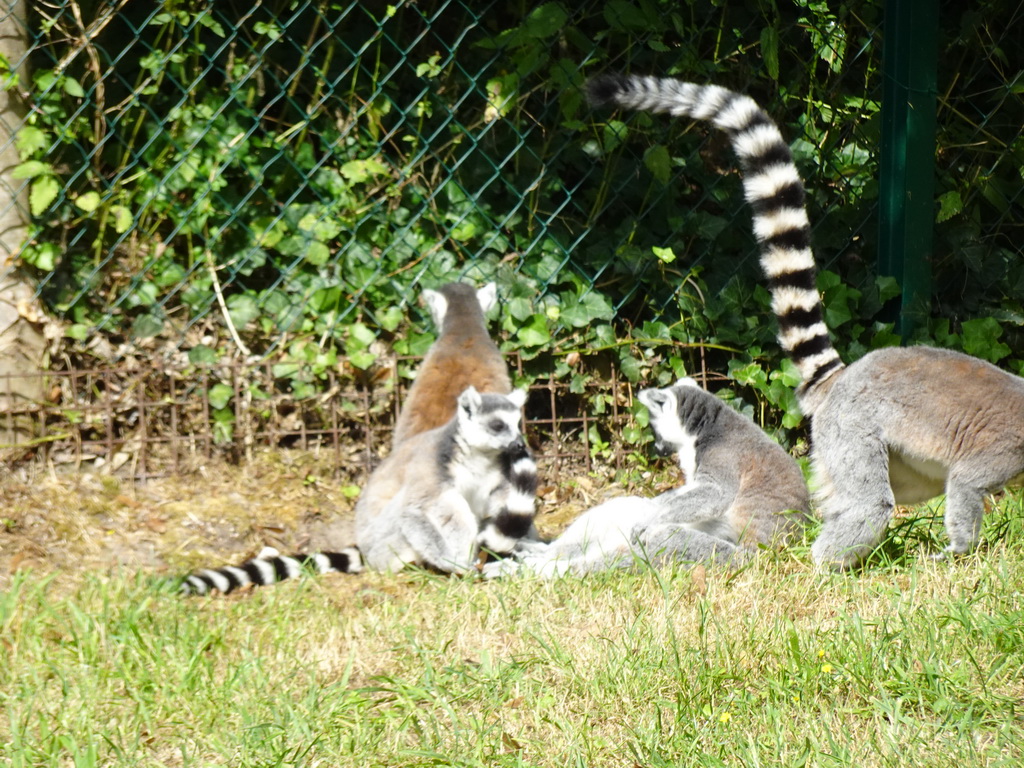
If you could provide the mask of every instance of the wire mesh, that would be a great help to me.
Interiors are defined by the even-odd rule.
[[[497,336],[523,359],[522,375],[562,398],[609,380],[607,375],[583,381],[565,359],[575,353],[610,356],[630,387],[657,367],[651,347],[722,377],[731,358],[775,348],[768,301],[757,285],[756,251],[733,162],[724,137],[668,119],[589,112],[580,93],[585,77],[605,70],[652,72],[721,83],[755,96],[782,124],[807,185],[818,261],[862,294],[853,310],[835,303],[829,320],[863,349],[883,308],[874,270],[883,6],[876,0],[843,4],[628,0],[518,6],[448,0],[394,3],[299,0],[144,2],[70,2],[12,4],[5,18],[27,37],[26,52],[6,61],[6,90],[20,99],[25,117],[0,116],[21,163],[3,179],[11,206],[29,205],[32,229],[18,266],[58,324],[53,367],[69,376],[101,366],[158,362],[166,370],[197,371],[205,365],[261,370],[298,401],[389,374],[404,380],[430,340],[412,300],[421,288],[453,279],[498,280],[504,300]],[[947,1],[941,10],[936,312],[954,324],[965,316],[995,315],[1012,330],[1024,325],[1019,292],[1021,268],[1022,54],[1012,35],[1023,4],[991,1],[969,10]],[[223,381],[232,394],[207,413],[209,433],[229,428],[222,411],[241,408],[253,394]],[[594,393],[583,407],[582,435],[605,416]],[[654,259],[652,248],[670,248],[675,260]]]

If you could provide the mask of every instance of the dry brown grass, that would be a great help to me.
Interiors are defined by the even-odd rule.
[[[30,464],[0,479],[0,589],[8,588],[13,572],[29,567],[42,574],[58,571],[57,582],[72,584],[88,572],[107,572],[119,568],[169,574],[202,566],[234,562],[270,545],[287,552],[339,549],[353,543],[352,518],[358,487],[353,481],[332,479],[333,467],[329,460],[309,451],[265,451],[240,466],[216,459],[197,466],[191,474],[134,484],[100,473],[58,472]],[[611,493],[625,493],[630,489],[578,472],[566,471],[557,484],[541,488],[537,524],[543,536],[554,536],[584,509]]]

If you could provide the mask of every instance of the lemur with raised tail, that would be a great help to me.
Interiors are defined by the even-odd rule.
[[[424,290],[422,296],[437,329],[438,336],[421,363],[395,424],[393,447],[419,432],[430,430],[447,423],[455,413],[457,397],[470,386],[481,392],[510,393],[512,386],[504,358],[487,331],[485,315],[497,301],[497,286],[492,282],[477,290],[465,283],[453,282],[434,290]]]
[[[458,397],[456,413],[446,425],[414,435],[401,443],[372,474],[356,506],[356,548],[310,555],[282,556],[271,548],[241,565],[199,571],[186,578],[180,589],[186,594],[204,594],[214,589],[226,594],[241,586],[270,584],[295,576],[305,567],[316,572],[358,572],[366,568],[391,572],[412,564],[448,573],[465,573],[473,567],[481,553],[509,554],[527,537],[536,537],[533,525],[536,470],[533,460],[523,452],[524,442],[519,426],[520,411],[527,393],[520,389],[509,394],[481,393],[470,387]]]
[[[884,536],[896,504],[916,504],[945,493],[945,528],[950,541],[944,552],[955,554],[970,552],[978,542],[985,495],[1024,480],[1024,380],[986,362],[958,352],[922,347],[877,349],[846,366],[830,340],[816,285],[816,265],[810,245],[810,227],[804,201],[804,186],[777,125],[752,98],[720,87],[657,77],[609,75],[592,78],[586,87],[591,102],[706,121],[726,133],[739,160],[746,199],[753,209],[753,228],[778,324],[778,340],[803,377],[797,393],[802,411],[811,419],[812,457],[824,527],[811,547],[815,562],[840,571],[860,564]]]
[[[639,558],[655,564],[674,562],[740,565],[761,548],[781,546],[801,536],[810,519],[810,498],[798,462],[750,420],[688,378],[669,388],[640,390],[639,399],[647,407],[658,455],[676,455],[686,484],[653,498],[617,497],[583,513],[557,538],[546,545],[535,545],[519,553],[516,559],[489,563],[484,569],[485,576],[494,577],[524,569],[547,578],[567,573],[580,574],[633,565]]]

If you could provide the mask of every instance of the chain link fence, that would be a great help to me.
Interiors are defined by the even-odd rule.
[[[456,279],[498,282],[503,302],[493,330],[518,363],[519,379],[564,396],[532,397],[528,413],[564,455],[568,439],[588,459],[605,450],[616,462],[645,438],[632,420],[632,386],[697,371],[718,382],[729,374],[746,409],[771,426],[764,404],[787,406],[777,384],[779,359],[735,166],[724,137],[659,117],[590,113],[580,94],[586,76],[609,70],[661,73],[727,85],[756,97],[782,123],[807,184],[829,323],[850,355],[894,339],[885,311],[897,288],[875,270],[883,3],[863,0],[833,10],[819,2],[608,0],[531,6],[440,0],[397,4],[308,0],[274,2],[97,0],[32,4],[24,23],[30,49],[25,61],[8,61],[8,87],[28,105],[28,117],[13,132],[21,163],[8,175],[27,193],[33,227],[18,264],[58,326],[50,367],[63,372],[40,424],[52,424],[124,385],[70,382],[72,372],[105,369],[166,373],[151,399],[182,403],[182,414],[165,418],[167,432],[181,431],[188,402],[201,403],[188,418],[231,451],[258,438],[286,445],[293,437],[242,423],[251,403],[266,424],[303,412],[299,433],[329,429],[358,412],[389,422],[400,390],[433,337],[415,300],[421,288]],[[1021,54],[1010,31],[1023,12],[1020,3],[991,2],[969,10],[943,4],[940,40],[937,234],[935,269],[935,339],[967,346],[962,321],[987,318],[976,332],[1007,347],[1006,360],[1022,358],[1022,223]],[[102,420],[108,445],[132,438],[146,409],[135,407],[123,418]],[[566,439],[555,416],[575,419]]]

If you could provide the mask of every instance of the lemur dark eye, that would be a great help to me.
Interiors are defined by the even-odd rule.
[[[499,434],[507,429],[507,424],[500,419],[491,419],[487,425],[489,431],[495,434]]]

